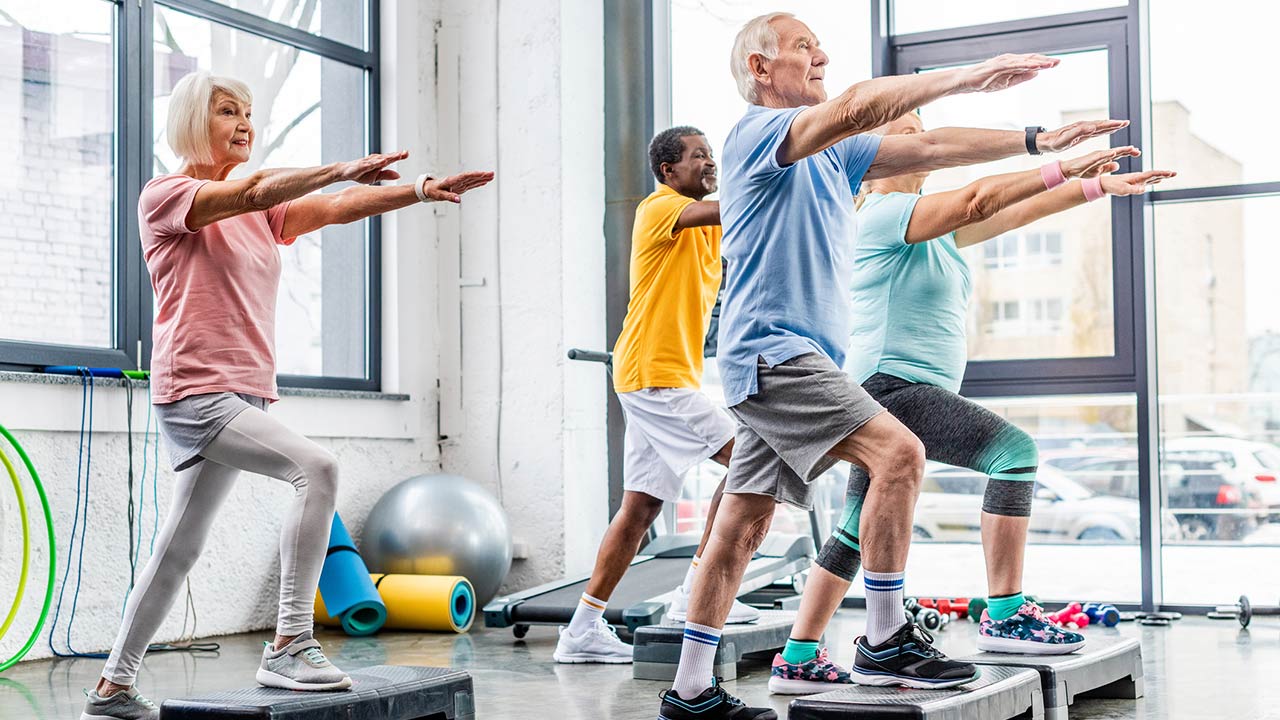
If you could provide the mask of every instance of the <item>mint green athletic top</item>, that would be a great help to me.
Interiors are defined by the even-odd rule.
[[[869,194],[858,212],[852,282],[853,337],[844,369],[860,383],[879,371],[913,382],[932,384],[954,392],[959,390],[967,359],[966,332],[967,307],[971,292],[970,270],[957,248],[953,232],[929,242],[906,244],[905,233],[919,195],[906,193]]]

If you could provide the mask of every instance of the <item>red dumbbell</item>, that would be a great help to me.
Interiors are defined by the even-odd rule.
[[[954,613],[958,618],[963,619],[968,616],[969,598],[953,598],[951,599],[939,599],[937,605],[937,609],[944,614],[950,614]]]
[[[937,603],[934,599],[930,598],[918,598],[918,604],[922,607],[927,608],[938,609]]]

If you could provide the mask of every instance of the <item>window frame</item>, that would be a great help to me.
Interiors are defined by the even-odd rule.
[[[365,7],[364,50],[210,0],[139,0],[133,3],[108,0],[115,8],[113,31],[115,130],[112,232],[114,274],[112,347],[101,348],[0,338],[0,369],[36,371],[53,364],[122,369],[150,368],[153,300],[148,273],[142,255],[136,209],[141,189],[153,175],[154,15],[157,6],[279,42],[358,69],[364,73],[365,152],[378,152],[381,146],[379,0],[361,0]],[[369,218],[366,235],[365,373],[363,377],[318,376],[282,374],[276,379],[280,387],[381,391],[382,342],[381,221],[377,216]]]

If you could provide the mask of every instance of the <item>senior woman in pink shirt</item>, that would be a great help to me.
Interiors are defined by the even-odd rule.
[[[261,685],[297,690],[342,690],[351,686],[350,676],[329,663],[312,634],[313,604],[335,505],[338,465],[332,454],[269,416],[265,408],[277,399],[274,342],[276,301],[281,269],[278,247],[327,225],[347,223],[424,202],[460,202],[461,194],[492,181],[493,172],[468,172],[438,180],[422,174],[412,185],[376,186],[377,182],[401,177],[388,166],[408,156],[405,152],[375,154],[357,160],[310,168],[259,170],[242,179],[227,179],[233,168],[249,160],[254,140],[250,92],[242,82],[198,72],[184,77],[173,90],[168,119],[168,141],[184,163],[178,172],[152,179],[139,199],[140,235],[156,301],[151,381],[155,410],[177,474],[173,503],[151,558],[128,599],[121,627],[98,686],[89,694],[82,720],[152,720],[159,711],[133,687],[142,657],[202,549],[214,517],[242,470],[279,479],[294,486],[294,498],[284,517],[280,543],[281,567],[279,606],[275,641],[266,645],[256,677]],[[361,184],[333,194],[312,194],[342,180]]]

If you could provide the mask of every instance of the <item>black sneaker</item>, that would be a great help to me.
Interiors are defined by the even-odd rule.
[[[747,707],[740,700],[726,692],[720,684],[720,678],[715,678],[712,686],[691,700],[684,700],[672,691],[662,691],[659,695],[662,699],[658,720],[777,720],[777,714],[772,709]]]
[[[858,637],[855,661],[851,675],[853,682],[866,685],[887,686],[901,685],[905,687],[935,689],[955,686],[974,681],[981,676],[975,664],[950,660],[932,645],[933,637],[917,624],[908,622],[889,640],[878,646],[871,646],[865,637]]]

